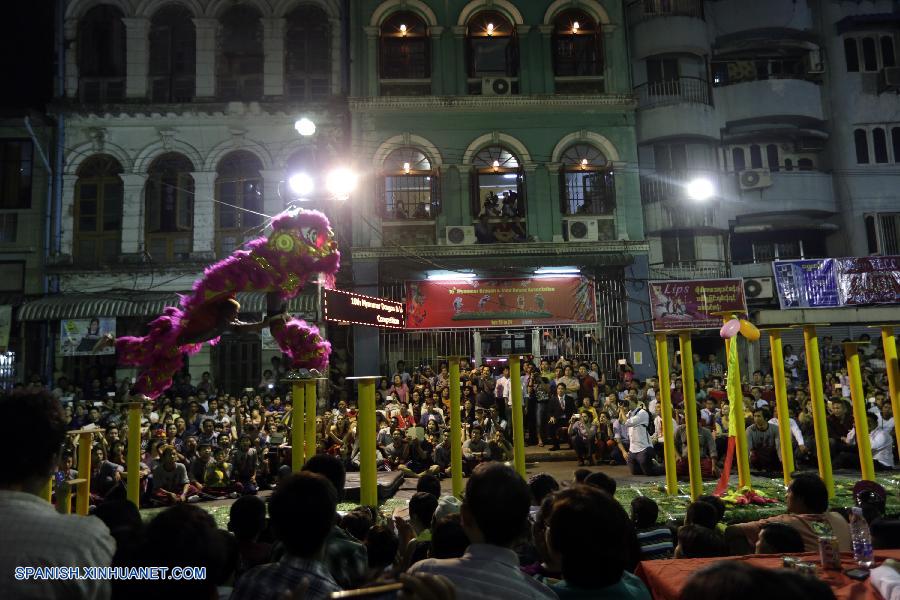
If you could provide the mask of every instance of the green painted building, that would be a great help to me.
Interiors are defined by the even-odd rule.
[[[529,277],[540,267],[572,266],[597,279],[598,325],[434,330],[396,333],[357,328],[354,332],[356,374],[377,372],[401,357],[415,363],[457,351],[481,359],[517,351],[546,355],[556,350],[596,359],[607,372],[615,369],[618,358],[629,358],[641,372],[649,360],[644,335],[635,329],[647,296],[639,281],[646,275],[646,264],[635,138],[635,113],[622,2],[585,0],[440,0],[357,0],[349,5],[351,149],[363,176],[353,200],[353,278],[357,291],[401,299],[404,281],[423,279],[440,271],[470,272],[479,277]]]

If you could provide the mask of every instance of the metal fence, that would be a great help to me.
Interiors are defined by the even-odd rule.
[[[703,18],[703,0],[636,0],[628,5],[627,9],[628,21],[631,26],[646,20],[663,16],[684,16],[698,18]]]
[[[598,321],[594,324],[508,327],[498,328],[456,328],[400,331],[384,330],[380,332],[381,373],[390,374],[397,361],[403,359],[409,367],[427,364],[437,367],[440,357],[458,354],[474,360],[476,356],[486,357],[518,352],[554,359],[561,355],[579,360],[596,361],[609,377],[617,371],[617,360],[628,357],[628,332],[626,322],[626,294],[622,272],[604,274],[595,279],[595,289]],[[382,297],[405,302],[405,286],[403,282],[384,283],[379,290]],[[502,344],[497,344],[497,338],[502,338]],[[534,343],[535,339],[539,340],[537,349]]]
[[[710,104],[709,84],[707,80],[698,77],[682,76],[677,78],[668,80],[644,83],[635,87],[639,108],[645,108],[684,103]]]

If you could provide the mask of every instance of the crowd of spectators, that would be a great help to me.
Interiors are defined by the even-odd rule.
[[[249,494],[232,503],[227,531],[218,528],[208,512],[184,502],[167,508],[145,523],[134,505],[116,498],[98,505],[90,518],[59,514],[37,496],[59,461],[69,425],[61,404],[47,392],[31,391],[0,398],[0,412],[17,415],[19,426],[0,439],[0,451],[9,464],[0,473],[0,527],[5,539],[0,554],[0,597],[83,598],[301,598],[320,599],[342,589],[399,581],[406,597],[433,600],[497,598],[606,598],[650,600],[650,592],[635,572],[641,561],[816,550],[818,535],[833,535],[841,552],[852,549],[846,514],[829,509],[826,485],[814,474],[797,474],[787,491],[787,514],[725,527],[723,503],[716,497],[702,497],[690,505],[682,523],[664,522],[653,499],[638,496],[625,508],[616,500],[617,482],[605,473],[579,469],[572,483],[561,484],[545,473],[534,475],[527,483],[509,467],[498,462],[476,465],[470,474],[462,501],[442,494],[439,478],[427,473],[418,479],[407,519],[365,507],[338,513],[345,482],[344,463],[326,452],[308,460],[302,472],[284,475],[267,501]],[[726,598],[737,597],[749,577],[778,582],[796,598],[825,599],[833,597],[829,588],[818,580],[784,571],[764,571],[726,562],[692,574],[681,598],[696,599],[702,589]],[[13,580],[14,566],[111,566],[206,567],[206,579],[183,581]],[[886,490],[874,482],[859,482],[853,496],[870,521],[875,548],[900,548],[897,522],[884,518]],[[167,446],[161,464],[171,463],[171,450]]]

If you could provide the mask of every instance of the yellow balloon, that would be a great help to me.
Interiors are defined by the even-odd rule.
[[[758,341],[761,335],[759,330],[754,324],[749,321],[744,319],[740,319],[740,334],[750,341]]]

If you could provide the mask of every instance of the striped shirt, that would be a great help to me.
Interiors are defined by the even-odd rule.
[[[445,576],[455,584],[456,596],[459,600],[494,600],[498,598],[539,599],[556,599],[557,595],[551,589],[520,571],[518,558],[515,552],[510,549],[488,544],[471,544],[461,558],[445,559],[426,559],[415,564],[407,571],[411,574],[420,573],[438,574]]]
[[[650,560],[668,558],[672,557],[674,549],[672,532],[666,527],[654,527],[638,530],[637,535],[641,550],[641,556],[642,560]]]

